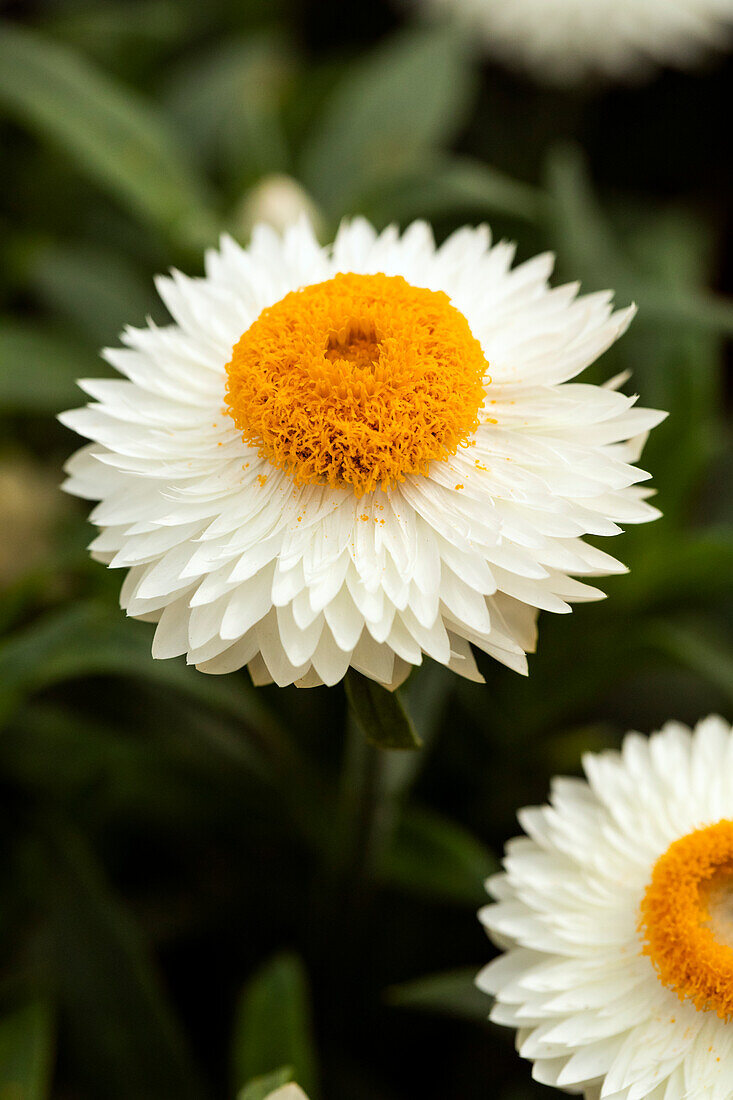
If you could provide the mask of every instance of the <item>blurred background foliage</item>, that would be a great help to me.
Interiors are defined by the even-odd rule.
[[[417,24],[387,2],[320,0],[40,0],[6,5],[0,36],[0,121],[4,182],[0,199],[0,513],[0,787],[0,1099],[5,1100],[205,1100],[216,1097],[255,1100],[293,1077],[317,1100],[528,1099],[545,1094],[513,1053],[512,1036],[486,1025],[487,1000],[472,989],[473,974],[491,953],[474,915],[521,805],[544,799],[553,772],[577,772],[582,751],[617,744],[622,731],[719,711],[733,718],[733,468],[724,349],[731,332],[730,151],[721,110],[730,95],[733,66],[724,60],[697,76],[665,73],[643,88],[546,92],[482,62],[451,29]],[[440,237],[466,221],[490,220],[496,235],[519,240],[518,256],[555,249],[559,276],[639,302],[640,312],[627,337],[590,372],[596,382],[628,369],[644,403],[672,411],[645,452],[665,519],[622,536],[611,549],[631,565],[630,575],[603,582],[610,599],[563,617],[544,616],[528,682],[484,660],[487,687],[468,684],[428,664],[414,673],[402,695],[426,746],[417,754],[375,754],[350,726],[343,691],[253,690],[244,674],[218,679],[150,658],[151,627],[125,619],[116,606],[120,577],[88,561],[85,507],[57,493],[61,463],[78,442],[56,424],[53,414],[82,401],[74,379],[105,372],[96,352],[127,324],[164,318],[151,277],[173,265],[200,272],[203,250],[224,227],[244,241],[259,216],[278,222],[307,207],[326,242],[342,216],[362,212],[380,225],[427,216]]]

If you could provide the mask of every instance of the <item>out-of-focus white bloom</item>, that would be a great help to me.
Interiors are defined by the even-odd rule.
[[[512,66],[526,70],[538,78],[552,83],[570,84],[592,75],[612,79],[638,78],[655,65],[692,66],[705,54],[728,46],[733,28],[733,0],[418,0],[423,5],[456,20],[480,37],[488,52]]]
[[[258,223],[266,224],[281,233],[303,216],[308,217],[317,234],[320,227],[321,216],[314,202],[300,183],[288,175],[279,173],[266,176],[248,192],[243,200],[237,220],[238,229],[247,238]]]
[[[572,578],[625,571],[611,556],[583,542],[583,535],[616,535],[620,524],[644,522],[658,515],[637,484],[649,477],[634,465],[647,431],[663,417],[615,390],[570,381],[624,333],[634,308],[613,312],[610,292],[578,297],[578,284],[549,288],[553,259],[547,253],[512,269],[514,246],[491,242],[487,227],[459,230],[437,249],[429,225],[415,222],[402,236],[392,227],[379,234],[361,218],[342,225],[333,246],[322,249],[306,219],[280,234],[259,225],[246,251],[228,237],[206,256],[206,278],[192,279],[175,272],[157,285],[176,323],[125,331],[125,347],[104,354],[129,381],[91,380],[81,384],[95,402],[61,419],[92,442],[71,458],[67,490],[100,503],[90,517],[102,532],[90,547],[97,560],[128,571],[120,600],[131,616],[157,622],[154,657],[182,655],[204,672],[223,673],[247,665],[255,682],[310,686],[337,683],[350,667],[393,689],[426,654],[465,676],[479,680],[472,643],[515,670],[526,673],[526,652],[534,647],[537,608],[568,613],[572,602],[599,598],[599,590]]]
[[[497,902],[482,909],[481,920],[504,952],[477,977],[479,987],[496,996],[491,1019],[516,1028],[519,1053],[533,1062],[536,1080],[596,1100],[730,1100],[733,1093],[733,735],[730,725],[713,716],[699,723],[694,732],[675,722],[650,738],[627,734],[620,753],[588,754],[583,761],[587,780],[555,779],[549,806],[524,809],[518,817],[526,835],[508,844],[503,873],[489,880],[488,889]]]
[[[288,1084],[269,1094],[266,1100],[308,1100],[302,1089],[297,1084]]]

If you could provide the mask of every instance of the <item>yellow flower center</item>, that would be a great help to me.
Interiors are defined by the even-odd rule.
[[[350,488],[359,496],[380,486],[386,488],[412,474],[426,474],[431,462],[449,457],[475,432],[483,399],[487,361],[465,318],[444,293],[411,286],[400,276],[348,274],[289,293],[262,313],[235,345],[227,370],[226,404],[244,439],[276,466],[287,470],[297,483],[318,483]]]
[[[733,820],[723,820],[689,834],[674,842],[656,862],[641,907],[640,931],[645,935],[644,953],[650,957],[663,984],[678,994],[680,1000],[689,999],[698,1010],[712,1010],[725,1020],[733,1017]]]

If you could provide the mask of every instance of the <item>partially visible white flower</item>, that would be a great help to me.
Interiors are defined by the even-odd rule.
[[[546,253],[513,268],[514,245],[492,242],[487,227],[460,229],[438,248],[426,223],[381,233],[361,219],[343,224],[332,246],[322,249],[306,219],[280,234],[258,225],[246,250],[228,238],[206,256],[206,278],[190,279],[176,271],[156,283],[175,323],[125,331],[124,347],[104,354],[127,379],[82,381],[93,402],[61,419],[92,442],[69,461],[67,491],[100,502],[90,516],[102,531],[91,547],[94,558],[127,572],[120,600],[130,616],[156,622],[154,657],[185,655],[201,671],[221,674],[247,665],[255,683],[333,685],[351,668],[393,689],[426,654],[468,678],[480,680],[471,645],[523,674],[535,642],[537,609],[568,613],[573,602],[601,598],[600,590],[576,579],[624,572],[624,566],[583,538],[618,534],[622,524],[646,522],[658,515],[640,484],[650,476],[635,467],[645,435],[665,414],[636,406],[636,397],[573,380],[626,330],[635,309],[613,310],[609,291],[578,297],[578,284],[550,288],[553,258]]]
[[[322,219],[315,203],[303,186],[290,175],[275,173],[265,177],[246,193],[236,219],[238,231],[247,238],[258,223],[267,224],[280,233],[304,216],[310,220],[318,237]]]
[[[724,49],[730,42],[733,28],[733,0],[417,0],[421,4],[459,22],[479,38],[488,52],[511,66],[526,70],[540,80],[560,84],[571,84],[590,76],[614,79],[636,78],[657,65],[692,66],[708,52]]]
[[[553,781],[550,805],[521,810],[519,821],[527,834],[508,843],[503,872],[486,883],[495,901],[479,915],[502,954],[478,975],[478,986],[496,997],[490,1018],[516,1029],[519,1054],[532,1061],[535,1080],[593,1100],[730,1100],[733,1095],[733,732],[729,724],[712,716],[691,729],[672,721],[650,738],[627,734],[620,753],[587,754],[583,762],[587,780],[560,778]]]
[[[297,1084],[288,1084],[269,1094],[266,1100],[308,1100],[307,1096]]]

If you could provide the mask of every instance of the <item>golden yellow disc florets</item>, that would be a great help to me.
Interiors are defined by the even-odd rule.
[[[689,999],[698,1010],[711,1010],[726,1021],[733,1016],[733,915],[730,908],[733,897],[733,821],[724,820],[689,834],[674,842],[656,862],[642,903],[640,927],[645,939],[644,952],[651,958],[661,981],[682,999]]]
[[[478,413],[483,403],[487,361],[465,318],[444,293],[411,286],[401,276],[345,274],[291,293],[262,313],[235,345],[227,371],[226,404],[244,439],[276,466],[287,470],[297,483],[318,483],[350,488],[358,495],[402,481],[408,474],[427,473],[430,463],[451,456],[478,427]]]

